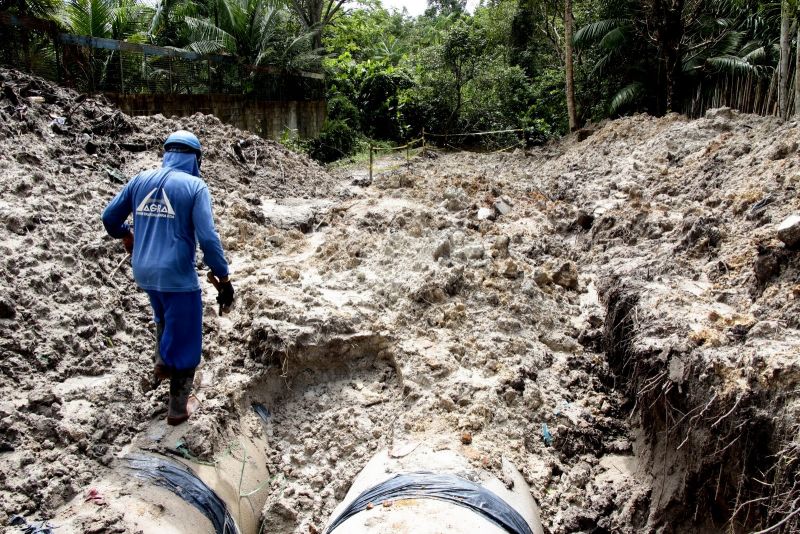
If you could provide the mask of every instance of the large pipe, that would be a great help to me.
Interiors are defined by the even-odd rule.
[[[543,534],[538,508],[523,475],[504,457],[500,477],[471,464],[460,450],[434,448],[424,443],[405,443],[375,455],[356,478],[344,499],[334,511],[325,530],[326,534],[359,534],[398,533],[431,534],[445,532],[487,534]],[[132,532],[175,534],[198,534],[208,532],[220,534],[259,533],[260,514],[269,491],[264,442],[257,436],[239,436],[232,441],[228,451],[218,456],[213,464],[154,454],[145,443],[135,444],[122,454],[109,471],[90,486],[98,499],[86,499],[86,492],[80,494],[52,519],[60,534],[96,530],[101,521],[109,521],[108,526],[126,526]],[[165,429],[163,434],[148,432],[148,439],[165,445],[179,443],[183,432],[179,429]]]
[[[457,450],[445,449],[435,450],[427,444],[407,443],[393,449],[380,451],[358,475],[344,499],[333,512],[325,530],[325,534],[360,534],[397,533],[432,534],[441,532],[495,534],[523,532],[543,534],[538,508],[524,478],[509,460],[502,458],[502,481],[490,472],[474,466]],[[514,527],[514,516],[518,521]]]
[[[58,527],[59,534],[93,531],[105,520],[116,526],[125,526],[132,532],[168,534],[199,534],[209,532],[220,534],[254,534],[259,532],[261,510],[269,492],[267,464],[265,455],[266,443],[260,438],[253,436],[236,436],[226,449],[211,462],[185,459],[173,451],[189,426],[183,425],[174,429],[161,427],[165,423],[159,423],[144,439],[126,450],[115,461],[111,469],[59,511],[50,523]],[[154,454],[152,450],[156,444],[172,448],[173,453],[166,455]]]

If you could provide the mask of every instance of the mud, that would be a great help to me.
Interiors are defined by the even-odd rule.
[[[503,458],[514,462],[529,483],[548,532],[630,532],[740,531],[773,525],[792,511],[797,426],[799,259],[777,239],[776,225],[798,210],[797,124],[715,110],[703,119],[633,117],[598,126],[592,134],[528,152],[480,155],[459,153],[412,161],[383,159],[370,186],[362,168],[328,173],[301,156],[201,115],[181,120],[125,117],[100,100],[82,97],[9,71],[0,71],[5,96],[0,101],[0,245],[3,251],[0,364],[0,525],[16,514],[48,520],[135,446],[204,463],[232,453],[237,435],[251,435],[266,443],[268,479],[261,514],[263,532],[319,532],[361,468],[377,450],[402,440],[456,449],[472,462],[501,476]],[[160,141],[179,126],[194,130],[207,147],[203,167],[239,297],[232,315],[216,316],[211,288],[205,288],[204,355],[195,383],[202,405],[179,446],[154,431],[165,415],[166,387],[150,390],[146,379],[153,336],[146,297],[135,289],[119,243],[104,237],[98,214],[128,176],[158,163]],[[96,529],[122,524],[109,510],[98,507]],[[254,402],[267,408],[266,421],[252,410]]]

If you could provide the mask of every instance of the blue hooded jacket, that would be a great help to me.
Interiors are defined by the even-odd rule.
[[[130,228],[125,219],[132,213],[135,231],[134,248],[132,259],[134,278],[141,289],[167,292],[184,292],[200,290],[200,285],[195,266],[195,252],[198,241],[204,255],[204,262],[217,277],[226,277],[229,273],[221,243],[213,222],[210,196],[207,185],[201,178],[196,156],[191,153],[165,152],[162,169],[142,172],[133,178],[109,204],[102,215],[102,220],[108,234],[115,238],[123,238]]]

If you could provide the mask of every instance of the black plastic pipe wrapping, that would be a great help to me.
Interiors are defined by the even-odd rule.
[[[125,457],[137,477],[150,481],[157,486],[164,487],[196,508],[206,516],[212,524],[216,534],[239,534],[239,530],[224,501],[191,470],[188,466],[159,457],[136,454]]]
[[[399,474],[361,493],[331,524],[325,534],[329,534],[349,518],[366,509],[369,503],[377,505],[385,501],[400,499],[433,499],[445,501],[467,508],[487,519],[511,534],[533,534],[531,528],[522,516],[504,500],[494,493],[480,485],[454,475],[424,472]]]

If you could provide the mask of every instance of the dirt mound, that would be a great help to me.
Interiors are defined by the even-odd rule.
[[[607,310],[603,349],[630,400],[644,434],[638,441],[640,463],[652,481],[648,525],[671,523],[684,528],[763,528],[778,523],[796,509],[798,465],[796,460],[800,377],[800,285],[800,255],[778,239],[777,226],[799,210],[800,160],[797,151],[798,124],[719,109],[694,122],[674,115],[661,119],[639,116],[608,123],[584,142],[565,145],[563,156],[544,160],[531,179],[557,201],[555,227],[568,230],[557,240],[571,240],[584,276],[596,279]],[[781,526],[788,531],[800,524],[795,516]],[[588,217],[592,224],[583,228],[575,222]]]

